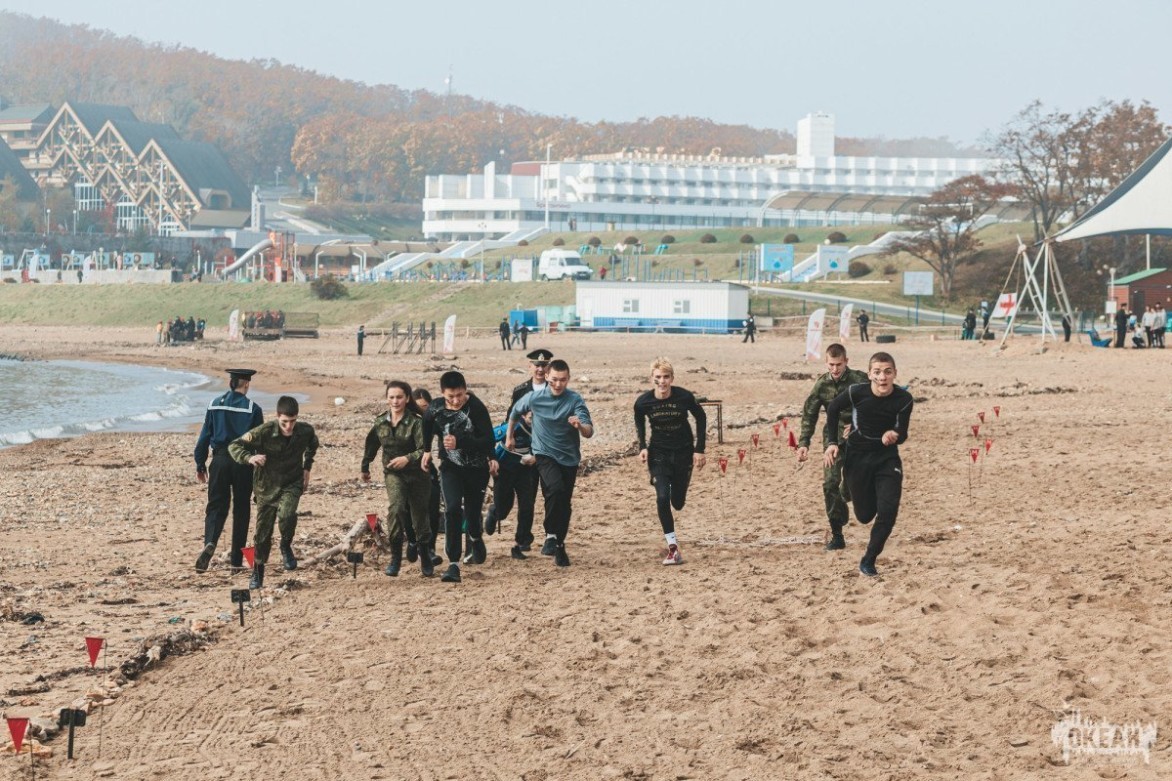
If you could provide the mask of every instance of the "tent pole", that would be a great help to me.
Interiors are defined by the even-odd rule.
[[[1151,236],[1150,234],[1145,234],[1146,254],[1146,270],[1151,271],[1151,244],[1150,240]]]

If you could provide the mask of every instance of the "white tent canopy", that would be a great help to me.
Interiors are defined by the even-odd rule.
[[[1053,237],[1058,242],[1115,234],[1141,234],[1172,235],[1172,154],[1172,137],[1161,145],[1141,166],[1090,210]]]

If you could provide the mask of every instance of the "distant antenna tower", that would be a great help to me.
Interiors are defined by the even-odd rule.
[[[448,114],[451,115],[451,107],[452,85],[453,80],[452,67],[453,66],[449,65],[449,73],[445,79],[446,90],[445,99],[445,106]]]

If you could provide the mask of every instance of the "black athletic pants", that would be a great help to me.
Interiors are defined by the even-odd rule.
[[[217,545],[226,521],[230,503],[233,519],[230,564],[235,567],[242,566],[242,548],[247,547],[250,520],[253,470],[252,465],[236,463],[229,455],[226,448],[214,451],[208,470],[208,499],[206,508],[204,544]]]
[[[512,510],[515,498],[517,507],[517,519],[515,541],[518,546],[527,546],[532,544],[534,540],[532,529],[535,512],[535,505],[538,482],[538,472],[535,466],[516,465],[502,466],[495,478],[493,500],[495,517],[498,523],[508,516]]]
[[[546,533],[555,535],[559,544],[564,544],[567,535],[572,513],[572,497],[579,466],[564,466],[548,456],[536,455],[536,465],[540,478],[545,510],[545,519],[544,524]]]
[[[440,469],[440,482],[445,505],[445,552],[450,563],[461,563],[464,533],[475,539],[481,538],[482,507],[489,476],[487,467],[479,468],[460,467],[445,462]]]
[[[678,511],[683,509],[693,469],[693,451],[664,452],[652,449],[648,453],[648,467],[652,484],[656,490],[656,504],[658,517],[665,534],[674,533],[675,529],[672,508]]]
[[[863,524],[874,522],[864,559],[872,564],[882,551],[896,521],[902,493],[902,463],[896,446],[887,446],[877,450],[860,450],[848,446],[844,469],[845,480],[848,486],[857,519]]]

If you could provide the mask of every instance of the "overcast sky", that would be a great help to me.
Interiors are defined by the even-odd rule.
[[[797,119],[814,110],[834,113],[839,136],[901,138],[946,136],[960,143],[977,143],[985,131],[998,129],[1035,98],[1050,107],[1076,111],[1104,100],[1149,100],[1166,122],[1172,120],[1172,88],[1167,57],[1172,4],[1163,0],[985,0],[976,4],[926,0],[795,2],[788,0],[591,0],[579,3],[465,0],[381,2],[377,0],[208,0],[180,3],[169,0],[0,0],[0,8],[134,36],[144,41],[188,46],[230,59],[270,58],[341,78],[443,92],[450,70],[454,91],[547,114],[618,121],[665,115],[701,116],[719,122],[793,130]]]

